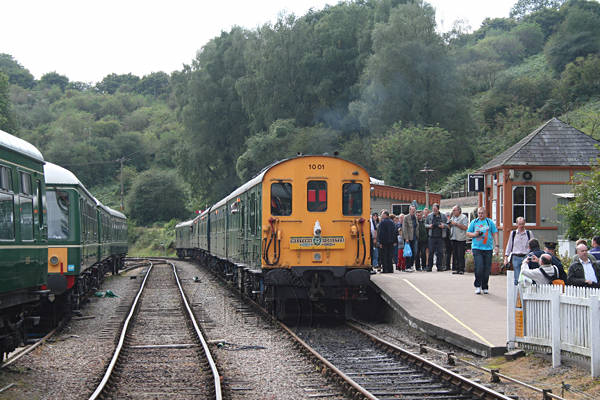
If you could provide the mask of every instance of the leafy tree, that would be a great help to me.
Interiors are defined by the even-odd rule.
[[[511,18],[520,19],[529,14],[546,9],[559,9],[566,0],[518,0],[513,6],[509,14]]]
[[[568,64],[562,74],[558,85],[556,89],[556,94],[566,106],[575,103],[583,103],[587,101],[591,98],[600,96],[600,56],[591,54],[584,58],[580,57],[573,62]]]
[[[292,119],[274,121],[266,132],[261,132],[248,138],[246,142],[246,150],[237,160],[236,168],[238,175],[242,181],[250,179],[268,165],[278,160],[294,156],[299,153],[306,154],[320,154],[327,153],[332,154],[339,149],[339,133],[330,129],[319,127],[296,127]]]
[[[157,97],[164,95],[168,92],[169,82],[169,75],[161,71],[162,72],[154,72],[148,75],[146,75],[140,80],[136,83],[135,88],[135,92],[145,95],[151,95]]]
[[[5,73],[8,77],[9,83],[28,89],[33,87],[35,84],[35,80],[33,76],[29,71],[29,70],[20,65],[10,54],[0,53],[0,72]]]
[[[13,112],[12,112],[8,89],[9,84],[8,77],[4,73],[0,72],[0,130],[7,131],[11,133],[16,133],[16,125]]]
[[[381,132],[398,121],[412,122],[416,124],[433,125],[438,124],[453,131],[464,132],[467,115],[461,91],[454,73],[454,67],[440,37],[435,30],[435,16],[433,8],[426,3],[422,6],[413,3],[399,6],[392,11],[388,23],[377,24],[373,32],[373,54],[369,59],[364,73],[360,100],[351,104],[351,110],[355,113],[361,124],[372,132]]]
[[[64,92],[69,82],[69,80],[66,76],[58,74],[57,72],[50,72],[43,75],[40,80],[41,85],[49,88],[53,86],[57,86]]]
[[[126,209],[129,216],[140,224],[147,225],[157,221],[166,221],[176,218],[182,218],[188,215],[188,211],[186,208],[186,194],[182,184],[177,176],[174,172],[152,169],[142,173],[135,178],[130,191],[126,199]]]
[[[228,33],[223,32],[219,37],[212,40],[197,55],[189,80],[189,87],[183,93],[187,96],[182,114],[185,129],[183,133],[183,146],[178,153],[178,164],[188,183],[192,184],[197,195],[209,201],[215,201],[238,186],[239,181],[235,171],[235,162],[242,152],[244,142],[248,134],[248,119],[242,107],[241,100],[235,87],[236,80],[245,75],[247,71],[243,56],[248,39],[249,33],[240,28],[234,28]]]
[[[566,17],[559,27],[558,30],[547,42],[544,50],[548,61],[555,71],[560,73],[569,62],[573,61],[578,57],[584,57],[589,54],[600,52],[600,4],[593,2],[584,2],[574,1],[567,4],[566,11]]]
[[[382,178],[390,184],[403,187],[424,188],[424,178],[419,171],[426,163],[435,169],[443,176],[450,172],[456,165],[456,160],[462,160],[469,159],[469,149],[445,129],[438,127],[430,127],[412,126],[404,128],[396,123],[385,135],[374,143],[374,151],[377,155],[377,171]]]
[[[539,53],[543,49],[544,43],[544,33],[542,29],[538,24],[532,23],[520,23],[510,32],[517,37],[523,47],[525,56],[528,56]]]
[[[139,77],[130,73],[126,74],[118,74],[112,73],[103,78],[102,80],[96,84],[96,89],[102,93],[113,94],[120,90],[128,92],[133,91],[140,79]]]
[[[558,207],[559,213],[565,217],[567,228],[567,236],[572,240],[576,240],[583,237],[589,238],[600,234],[600,209],[598,205],[600,201],[600,171],[599,160],[597,160],[589,173],[583,173],[578,176],[574,177],[573,191],[576,197],[567,205]],[[586,184],[581,184],[582,180]]]

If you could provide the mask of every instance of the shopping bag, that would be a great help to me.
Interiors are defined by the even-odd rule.
[[[412,257],[412,251],[411,247],[409,243],[405,243],[403,256],[406,258]]]

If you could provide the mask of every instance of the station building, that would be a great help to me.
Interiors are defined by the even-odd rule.
[[[387,209],[392,213],[397,215],[402,214],[408,214],[409,206],[416,200],[418,210],[428,207],[431,209],[431,205],[435,203],[440,204],[442,198],[440,194],[385,185],[383,181],[371,178],[371,213],[375,212],[379,213],[383,209]],[[429,204],[426,203],[428,199]]]
[[[505,240],[516,227],[515,221],[517,217],[524,217],[526,221],[526,229],[531,230],[542,246],[545,241],[558,242],[560,225],[556,206],[572,192],[571,179],[577,180],[577,173],[591,170],[591,164],[600,154],[597,146],[600,142],[554,117],[532,132],[517,143],[481,167],[478,172],[485,174],[485,190],[478,195],[478,204],[486,207],[489,216],[496,224],[500,232],[499,236],[501,248],[505,248]]]

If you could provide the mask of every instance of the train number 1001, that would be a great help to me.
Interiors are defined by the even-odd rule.
[[[310,164],[308,165],[310,170],[323,170],[325,169],[325,165],[323,164]]]

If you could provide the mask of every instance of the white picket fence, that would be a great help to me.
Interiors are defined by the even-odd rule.
[[[507,285],[507,335],[509,348],[514,348],[520,344],[524,347],[531,346],[540,347],[552,352],[553,367],[559,366],[561,362],[561,352],[571,353],[590,358],[592,377],[600,377],[600,289],[590,289],[581,287],[544,285],[519,286]],[[513,282],[513,271],[508,271],[507,282]]]

